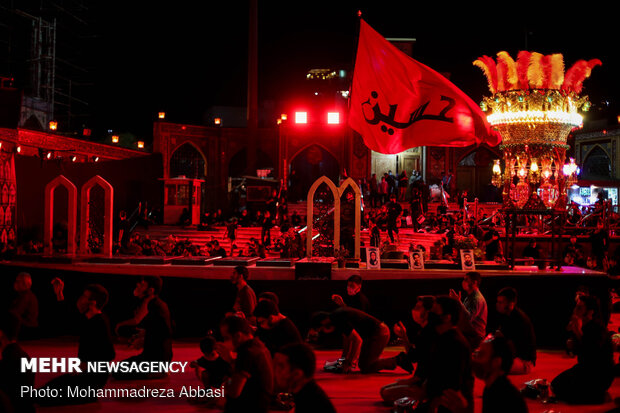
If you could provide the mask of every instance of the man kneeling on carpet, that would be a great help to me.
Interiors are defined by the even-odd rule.
[[[577,355],[577,364],[557,376],[551,383],[551,389],[557,399],[572,403],[584,404],[601,403],[605,401],[606,393],[613,381],[614,377],[613,366],[613,349],[610,335],[605,325],[601,319],[600,306],[597,298],[587,295],[579,295],[570,324],[571,330],[575,338],[575,346],[574,351]]]
[[[311,329],[327,334],[337,331],[343,335],[343,346],[341,372],[350,373],[356,362],[359,362],[360,373],[373,373],[382,370],[394,370],[397,366],[394,358],[380,359],[381,354],[389,341],[390,331],[386,325],[374,317],[352,307],[341,307],[330,313],[326,312],[319,312],[314,314],[311,321]]]
[[[427,360],[423,361],[424,371],[420,374],[393,384],[385,386],[381,389],[381,397],[388,405],[401,398],[407,397],[420,402],[419,411],[435,411],[445,390],[450,389],[461,393],[466,401],[467,412],[473,412],[473,391],[474,381],[471,368],[471,352],[469,344],[457,327],[461,312],[461,305],[456,299],[446,296],[437,296],[431,311],[427,315],[427,325],[436,334],[425,357]]]

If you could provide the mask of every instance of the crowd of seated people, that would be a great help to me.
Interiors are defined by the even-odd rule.
[[[304,335],[282,305],[277,294],[267,291],[255,293],[247,266],[233,268],[230,280],[236,291],[234,302],[222,309],[223,319],[196,345],[202,356],[191,364],[198,382],[206,388],[225,388],[225,397],[189,400],[222,408],[227,412],[267,411],[294,407],[297,412],[336,412],[332,402],[313,377],[318,368],[341,374],[361,373],[369,376],[385,370],[393,370],[407,376],[376,389],[378,396],[389,406],[417,400],[419,411],[474,412],[474,378],[483,381],[482,411],[528,412],[524,398],[532,395],[519,391],[506,376],[536,373],[538,350],[532,319],[520,306],[518,291],[507,284],[493,298],[485,297],[480,288],[484,279],[476,272],[466,272],[461,283],[445,295],[419,296],[412,301],[413,310],[391,328],[375,316],[369,299],[363,291],[363,278],[357,274],[348,278],[346,291],[331,294],[332,307],[306,316],[310,330]],[[106,315],[108,302],[114,302],[103,284],[89,284],[80,291],[65,288],[65,281],[54,277],[50,291],[54,307],[39,308],[38,297],[31,291],[33,280],[28,273],[19,273],[14,282],[14,297],[0,318],[0,402],[16,411],[33,412],[35,405],[83,404],[97,401],[92,395],[75,397],[30,399],[18,395],[18,386],[34,383],[34,374],[21,374],[18,359],[28,356],[20,345],[21,340],[36,337],[41,312],[54,314],[53,320],[82,320],[64,327],[77,327],[78,342],[77,357],[83,362],[109,361],[117,358],[114,343],[129,342],[136,353],[125,362],[168,362],[173,360],[174,312],[160,296],[165,284],[159,276],[139,277],[133,291],[136,301],[135,311],[114,327]],[[549,394],[542,395],[546,400],[593,404],[603,402],[614,378],[613,346],[599,298],[582,289],[576,294],[574,309],[567,328],[567,348],[576,356],[575,365],[549,379]],[[59,376],[42,385],[44,389],[73,387],[103,389],[111,380],[129,382],[163,378],[166,374],[141,372],[107,374],[86,372]],[[337,337],[343,355],[336,361],[317,366],[315,348],[323,343],[320,337],[329,335]],[[384,348],[395,338],[404,346],[403,351],[394,357],[385,357]],[[487,320],[492,311],[495,317],[492,326]]]

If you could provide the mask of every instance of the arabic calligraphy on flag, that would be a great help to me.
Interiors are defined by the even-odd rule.
[[[362,136],[366,145],[371,149],[380,153],[395,154],[416,146],[445,146],[460,147],[483,143],[495,146],[500,142],[499,134],[491,129],[480,107],[445,77],[403,53],[369,26],[365,21],[361,20],[360,35],[353,79],[349,119],[349,125]]]

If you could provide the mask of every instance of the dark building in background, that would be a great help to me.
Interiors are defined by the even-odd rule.
[[[69,134],[82,134],[84,128],[88,126],[91,113],[89,102],[93,84],[92,54],[94,49],[92,45],[96,38],[91,21],[89,2],[85,0],[59,1],[53,2],[29,0],[0,0],[0,76],[12,80],[13,87],[22,92],[18,126],[27,129],[44,131],[49,130],[51,121],[57,122],[57,131]],[[16,127],[8,124],[4,127]]]

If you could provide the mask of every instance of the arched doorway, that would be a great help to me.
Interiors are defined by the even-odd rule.
[[[67,210],[67,243],[66,250],[67,254],[75,254],[76,250],[77,212],[77,203],[78,193],[77,188],[72,182],[62,175],[60,175],[46,185],[45,190],[44,221],[44,251],[47,256],[53,252],[54,223],[55,209],[55,191],[60,187],[66,188]]]
[[[597,145],[587,154],[583,163],[582,176],[583,179],[594,180],[607,180],[612,178],[611,161],[608,155],[601,147]]]
[[[456,178],[457,190],[467,190],[468,196],[472,198],[476,197],[483,202],[501,202],[501,192],[491,184],[493,160],[500,158],[500,156],[482,145],[468,153],[459,160],[456,170]]]
[[[340,168],[337,160],[331,153],[321,146],[316,144],[312,144],[299,151],[292,159],[289,172],[290,182],[289,192],[291,201],[296,201],[305,199],[309,189],[318,178],[325,176],[337,183],[339,182]]]
[[[198,148],[189,142],[185,142],[174,151],[170,159],[169,168],[169,174],[170,178],[183,177],[194,179],[203,179],[207,174],[207,164],[205,158]]]

